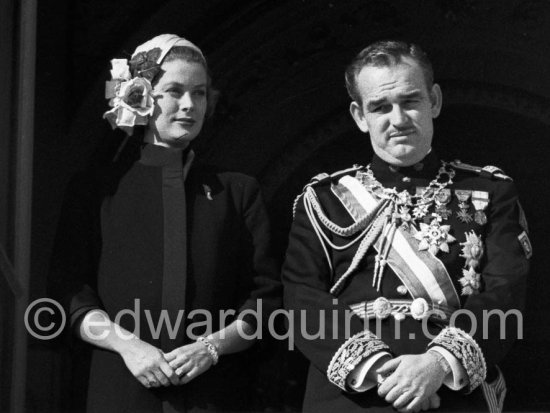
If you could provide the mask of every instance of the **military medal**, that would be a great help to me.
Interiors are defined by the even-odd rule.
[[[433,194],[433,190],[431,188],[421,187],[416,187],[416,196],[419,200],[413,208],[412,215],[416,221],[424,219],[427,216],[430,204],[422,202],[422,197],[427,197]]]
[[[481,225],[485,225],[487,222],[487,217],[484,211],[487,207],[489,203],[489,196],[488,192],[482,191],[472,191],[472,203],[476,211],[474,216],[475,222]]]
[[[468,269],[463,269],[463,277],[459,279],[459,281],[462,287],[461,295],[473,295],[478,294],[481,286],[480,278],[480,274],[475,271],[473,267],[469,267]]]
[[[417,187],[415,195],[410,195],[406,190],[399,192],[394,188],[385,188],[378,182],[369,166],[363,171],[359,171],[356,176],[362,185],[366,186],[368,191],[377,198],[389,200],[391,212],[386,216],[391,217],[391,223],[384,225],[382,237],[386,240],[376,258],[373,280],[373,284],[379,292],[384,268],[394,235],[398,225],[407,230],[414,232],[414,236],[419,242],[419,250],[428,250],[434,255],[441,251],[449,253],[449,243],[454,242],[455,238],[449,234],[450,225],[441,225],[441,220],[450,218],[451,212],[446,206],[451,200],[451,190],[445,188],[453,183],[455,171],[443,162],[436,177],[425,187]],[[420,227],[420,232],[415,228],[418,223]],[[435,211],[429,214],[433,205]]]
[[[447,220],[452,213],[452,211],[445,206],[450,202],[451,198],[451,190],[446,188],[442,188],[436,193],[435,198],[436,208],[435,213],[439,215],[443,220]]]
[[[410,209],[406,206],[401,206],[399,209],[398,219],[399,219],[401,223],[401,227],[408,228],[410,224],[412,221],[412,217],[410,213]]]
[[[418,204],[414,207],[413,212],[413,216],[415,220],[419,220],[424,218],[428,213],[429,205],[425,204]]]
[[[440,250],[447,253],[449,252],[449,243],[454,242],[455,238],[449,234],[450,229],[450,225],[440,225],[437,219],[433,219],[431,224],[419,223],[420,229],[414,236],[419,242],[419,247],[417,248],[421,251],[426,250],[430,251],[435,256]]]
[[[465,257],[465,267],[463,270],[463,277],[459,279],[459,281],[462,287],[461,295],[473,295],[479,293],[481,286],[480,280],[481,274],[476,272],[476,268],[479,267],[481,259],[484,254],[484,249],[482,239],[473,231],[465,233],[466,241],[459,244],[462,246],[462,252],[461,257]]]
[[[457,214],[458,219],[462,222],[467,224],[473,222],[473,216],[468,211],[470,207],[468,201],[471,195],[472,191],[468,190],[460,190],[456,189],[455,194],[459,201],[459,205],[460,210]]]

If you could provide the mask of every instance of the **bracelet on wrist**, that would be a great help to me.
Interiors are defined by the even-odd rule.
[[[202,337],[198,337],[197,341],[203,344],[206,348],[213,361],[213,365],[216,365],[218,361],[219,357],[218,349],[217,349],[215,345],[206,338],[201,336]]]

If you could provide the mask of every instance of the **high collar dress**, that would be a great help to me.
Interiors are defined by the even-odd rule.
[[[147,342],[167,352],[192,341],[192,337],[217,331],[244,311],[260,313],[259,317],[247,316],[246,320],[253,324],[263,323],[271,311],[279,306],[280,289],[277,262],[272,257],[269,223],[257,182],[252,178],[239,173],[220,172],[208,167],[191,167],[192,152],[180,153],[146,145],[138,161],[136,155],[123,153],[118,161],[105,168],[78,176],[69,187],[58,232],[53,267],[56,294],[63,302],[73,328],[84,314],[94,308],[104,309],[112,319]],[[253,351],[221,357],[220,362],[187,385],[164,388],[146,389],[130,374],[119,354],[93,347],[88,389],[87,412],[170,412],[247,411],[253,406],[250,398],[254,364]],[[224,311],[235,315],[222,318]],[[172,326],[163,325],[167,316]]]

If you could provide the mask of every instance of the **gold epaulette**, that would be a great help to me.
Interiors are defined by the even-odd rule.
[[[355,164],[353,167],[342,170],[337,171],[331,174],[321,173],[313,177],[310,181],[304,188],[304,191],[307,186],[315,185],[329,181],[332,181],[341,177],[342,176],[355,172],[359,170],[364,169],[364,166],[359,165]]]
[[[456,160],[448,163],[450,166],[456,169],[475,173],[483,177],[490,178],[488,179],[494,178],[509,181],[514,181],[510,177],[504,174],[503,170],[495,166],[486,166],[482,167],[470,165],[462,162],[460,160]]]
[[[296,208],[297,203],[300,198],[305,192],[307,188],[313,186],[317,185],[334,180],[343,176],[357,171],[366,168],[363,166],[355,164],[353,167],[342,170],[337,171],[331,174],[323,173],[318,174],[313,177],[304,187],[302,191],[295,199],[293,205],[293,217],[295,216]]]

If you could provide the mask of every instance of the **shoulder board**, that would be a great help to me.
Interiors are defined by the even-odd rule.
[[[305,185],[301,193],[297,195],[293,203],[293,218],[295,215],[297,204],[300,198],[305,192],[308,187],[314,186],[325,182],[329,182],[340,177],[354,172],[365,168],[360,165],[354,165],[353,167],[338,171],[331,174],[321,173],[313,177],[308,184]]]
[[[512,181],[512,178],[504,174],[503,170],[495,166],[488,166],[482,167],[470,165],[462,162],[458,160],[456,160],[449,163],[450,166],[456,169],[475,173],[479,175],[490,179],[492,178],[509,181]]]
[[[323,173],[314,176],[306,186],[316,185],[322,183],[335,180],[345,175],[355,172],[359,170],[364,169],[364,166],[358,165],[354,165],[353,167],[338,171],[331,174]]]

